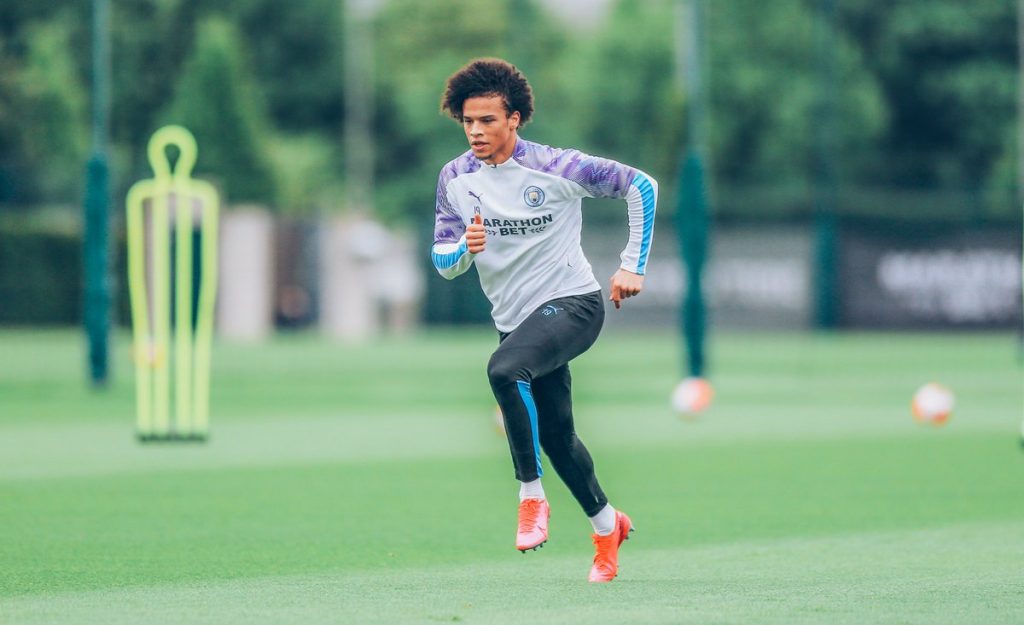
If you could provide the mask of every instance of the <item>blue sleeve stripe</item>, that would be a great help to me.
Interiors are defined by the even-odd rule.
[[[641,194],[643,213],[643,225],[640,250],[637,268],[637,274],[644,275],[652,240],[655,211],[655,193],[651,181],[643,174],[637,173],[631,184],[639,190]]]
[[[527,410],[530,422],[532,436],[536,461],[537,477],[543,476],[541,461],[538,424],[538,413],[532,393],[530,381],[518,380],[517,385],[519,391]]]
[[[451,252],[442,254],[431,251],[431,258],[435,267],[440,270],[444,270],[449,269],[457,264],[464,254],[468,252],[468,248],[466,243],[462,242],[458,248]]]

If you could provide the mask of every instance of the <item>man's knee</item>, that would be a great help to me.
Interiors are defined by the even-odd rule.
[[[524,368],[500,352],[497,352],[490,358],[487,369],[487,374],[492,388],[498,389],[514,383],[520,380],[528,380],[528,376]]]

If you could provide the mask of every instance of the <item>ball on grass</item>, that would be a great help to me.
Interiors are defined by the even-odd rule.
[[[496,433],[503,437],[507,436],[506,435],[503,413],[500,406],[496,406],[494,414],[494,425]]]
[[[914,419],[919,422],[934,425],[941,425],[947,422],[954,408],[955,400],[953,393],[950,389],[938,383],[932,382],[921,386],[914,395],[911,404],[911,409]]]
[[[705,378],[689,377],[682,380],[674,389],[671,398],[671,404],[674,411],[681,416],[688,418],[695,417],[709,406],[714,396],[714,389]]]

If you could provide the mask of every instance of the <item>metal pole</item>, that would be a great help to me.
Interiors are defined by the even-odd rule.
[[[1018,150],[1018,183],[1016,199],[1020,205],[1024,206],[1024,0],[1018,0],[1018,109],[1017,128]],[[1018,360],[1024,360],[1024,307],[1022,307],[1022,317],[1021,324],[1018,329]],[[1024,306],[1024,284],[1022,284],[1022,306]],[[1022,425],[1022,442],[1024,442],[1024,425]],[[1024,277],[1024,262],[1022,262],[1022,277]]]
[[[837,257],[838,249],[836,211],[838,191],[837,169],[836,106],[837,77],[836,70],[836,0],[819,0],[817,4],[816,24],[819,86],[819,99],[816,118],[816,155],[814,173],[814,184],[816,235],[816,322],[820,329],[831,329],[837,327],[839,313],[837,281]]]
[[[108,351],[111,297],[109,266],[109,175],[107,152],[110,100],[109,78],[110,70],[109,25],[109,0],[93,0],[92,9],[93,44],[92,49],[93,80],[92,87],[92,152],[87,166],[86,187],[84,202],[83,264],[84,274],[84,322],[88,345],[89,372],[91,383],[98,387],[105,386],[108,380]]]
[[[681,67],[684,72],[684,78],[688,99],[688,122],[689,148],[693,149],[702,160],[706,155],[707,146],[705,116],[705,90],[703,78],[704,48],[704,7],[703,0],[688,0],[681,13],[685,47],[681,47],[683,56]]]
[[[1018,127],[1018,178],[1017,201],[1021,203],[1024,198],[1024,0],[1018,0],[1018,117],[1017,121]],[[1022,323],[1020,329],[1018,349],[1018,360],[1024,360],[1024,308],[1022,308]],[[1022,419],[1020,430],[1020,442],[1024,447],[1024,419]],[[1022,276],[1024,276],[1024,259],[1022,259]],[[1022,300],[1024,300],[1024,284],[1022,284]]]
[[[703,296],[702,275],[707,253],[709,234],[709,211],[703,162],[706,150],[705,95],[702,74],[704,43],[703,25],[704,21],[703,0],[686,0],[679,10],[679,38],[685,41],[685,47],[680,46],[679,68],[682,80],[686,87],[687,103],[688,138],[680,176],[680,188],[677,215],[677,232],[684,261],[687,281],[681,324],[687,347],[686,369],[690,377],[703,377],[705,368],[706,309]]]
[[[346,110],[344,132],[344,143],[347,185],[351,204],[356,210],[372,212],[372,196],[374,181],[373,106],[373,37],[370,19],[373,3],[363,0],[343,0],[344,41],[345,53],[344,99]]]

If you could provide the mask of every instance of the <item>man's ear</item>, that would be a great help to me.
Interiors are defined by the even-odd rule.
[[[519,111],[514,111],[509,117],[510,127],[513,129],[518,129],[520,122],[521,116]]]

